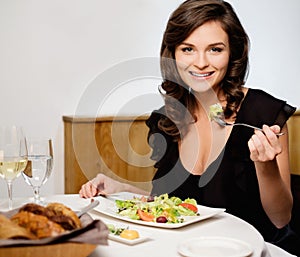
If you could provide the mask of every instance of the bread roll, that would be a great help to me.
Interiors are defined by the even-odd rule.
[[[81,228],[81,222],[80,220],[74,211],[73,211],[68,207],[63,204],[59,203],[49,203],[46,207],[46,208],[49,212],[48,213],[48,218],[53,221],[58,223],[67,230],[71,230],[79,228]]]
[[[81,228],[81,222],[80,220],[74,211],[73,211],[68,207],[63,204],[59,203],[49,203],[46,207],[33,203],[29,203],[20,208],[19,212],[24,211],[39,215],[45,216],[46,217],[50,220],[61,225],[65,230],[71,230],[79,228]]]
[[[35,235],[38,238],[42,238],[54,236],[58,235],[66,231],[63,227],[56,223],[50,220],[45,216],[40,215],[25,211],[21,211],[10,218],[14,222],[18,225],[26,229],[31,233]]]

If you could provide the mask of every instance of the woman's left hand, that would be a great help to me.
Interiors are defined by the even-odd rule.
[[[270,161],[275,159],[277,155],[281,153],[282,149],[278,136],[275,134],[280,132],[280,126],[276,125],[270,127],[266,125],[263,125],[263,131],[256,130],[255,132],[248,142],[248,146],[250,151],[250,157],[252,161],[257,162],[265,162]]]

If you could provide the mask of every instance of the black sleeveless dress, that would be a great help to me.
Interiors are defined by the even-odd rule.
[[[158,121],[164,114],[164,107],[152,113],[146,123],[150,130],[149,131],[148,141],[153,150],[152,155],[152,159],[156,161],[155,167],[158,168],[152,182],[153,186],[152,191],[152,195],[158,195],[163,193],[167,193],[184,199],[188,197],[196,199],[199,204],[212,207],[226,208],[226,211],[252,224],[263,236],[266,241],[273,242],[279,231],[271,222],[264,211],[261,203],[257,178],[254,164],[251,160],[247,142],[253,134],[253,129],[241,126],[234,126],[224,148],[219,156],[207,169],[202,175],[192,175],[184,168],[179,158],[178,143],[173,141],[171,137],[167,135],[159,129],[157,125]],[[297,109],[289,105],[284,101],[275,98],[262,90],[253,89],[249,89],[246,95],[236,118],[236,123],[240,122],[250,124],[261,128],[263,124],[271,125],[278,124],[281,128],[295,111]]]

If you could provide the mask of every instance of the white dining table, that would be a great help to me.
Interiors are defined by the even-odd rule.
[[[131,245],[113,240],[108,240],[108,245],[99,245],[92,253],[89,257],[122,257],[126,256],[135,257],[148,257],[152,256],[159,257],[171,257],[182,256],[178,251],[178,246],[185,240],[196,238],[200,238],[219,237],[242,241],[251,246],[252,250],[251,257],[277,257],[276,254],[281,257],[285,256],[285,252],[280,252],[270,244],[266,243],[260,233],[250,224],[226,212],[222,212],[207,219],[185,226],[178,228],[161,228],[138,224],[117,219],[108,215],[102,213],[96,210],[93,210],[89,212],[93,219],[99,219],[108,224],[118,224],[136,230],[142,234],[147,235],[147,240],[137,244]],[[80,198],[78,194],[65,194],[63,195],[53,195],[45,197],[45,201],[50,202],[61,202],[76,211],[81,209],[90,203],[90,199],[86,199]],[[14,207],[16,208],[32,200],[28,198],[16,198],[14,201]],[[0,203],[0,211],[5,211],[7,207],[7,203],[3,199]],[[96,197],[100,202],[101,206],[101,199]],[[287,253],[286,256],[292,256]]]

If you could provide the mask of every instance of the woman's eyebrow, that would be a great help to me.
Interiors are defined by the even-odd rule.
[[[179,45],[193,46],[195,45],[187,42],[183,42]]]
[[[207,46],[213,46],[224,45],[222,46],[226,47],[226,44],[223,42],[217,42],[215,43],[210,44]]]
[[[226,44],[223,42],[215,42],[217,43],[212,43],[208,45],[208,47],[219,46],[217,45],[222,45],[226,47]],[[187,42],[183,42],[179,45],[194,46],[194,44]]]

